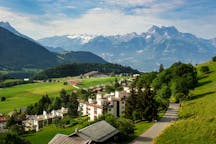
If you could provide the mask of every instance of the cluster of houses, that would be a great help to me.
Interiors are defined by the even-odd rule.
[[[78,111],[80,111],[81,112],[83,116],[88,116],[90,121],[94,121],[97,118],[105,113],[108,113],[113,115],[117,117],[121,116],[124,113],[125,109],[126,99],[130,94],[130,90],[128,86],[128,83],[124,81],[119,81],[119,82],[123,88],[123,90],[109,93],[105,93],[104,88],[106,87],[104,86],[100,86],[91,88],[92,90],[96,92],[96,99],[89,98],[88,101],[84,101],[80,100],[79,102],[79,106]],[[45,111],[44,110],[42,115],[28,115],[26,116],[26,120],[22,121],[23,126],[25,131],[38,131],[45,126],[51,123],[56,119],[62,119],[68,112],[68,108],[66,108],[62,107],[61,109],[57,110],[52,110],[50,114]]]
[[[94,94],[93,98],[89,98],[88,101],[80,100],[79,103],[78,111],[80,111],[81,112],[83,116],[87,116],[89,117],[89,121],[93,121],[100,116],[106,113],[111,114],[114,116],[118,117],[124,114],[126,101],[127,98],[130,94],[130,90],[129,86],[132,81],[137,77],[135,76],[134,76],[126,80],[117,81],[123,89],[121,90],[116,90],[115,92],[107,93],[105,92],[106,85],[99,85],[95,87],[92,87],[87,90]],[[50,124],[57,119],[62,119],[67,113],[68,115],[68,108],[67,108],[62,107],[62,108],[57,110],[53,110],[49,113],[43,110],[43,114],[39,115],[26,115],[25,119],[21,122],[24,127],[25,132],[32,131],[38,131],[45,126],[49,124]],[[82,76],[85,77],[104,77],[105,75],[95,71],[87,73]],[[4,129],[6,124],[7,118],[7,117],[1,114],[0,115],[0,131]],[[71,79],[70,84],[75,86],[81,82],[80,80],[72,80]],[[78,135],[78,130],[77,132],[76,131],[74,135]],[[69,137],[75,137],[70,135],[71,136],[66,136]],[[65,137],[61,135],[60,137]],[[102,122],[105,126],[104,122]]]
[[[51,113],[48,113],[45,111],[44,110],[42,115],[27,115],[26,117],[27,119],[23,121],[22,122],[25,131],[36,131],[36,132],[38,131],[45,126],[52,123],[54,120],[58,119],[62,119],[68,112],[68,108],[66,108],[62,107],[61,109],[57,110],[52,110]]]
[[[79,111],[81,111],[83,115],[87,115],[88,116],[90,121],[93,121],[101,115],[105,113],[108,113],[113,115],[117,117],[121,116],[124,112],[125,111],[125,107],[126,99],[129,94],[128,92],[124,91],[116,91],[114,92],[109,94],[97,93],[96,95],[96,99],[88,99],[88,101],[86,102],[81,101],[79,105]]]
[[[6,116],[0,113],[0,132],[4,130],[6,126],[7,118]]]
[[[83,113],[82,114],[83,116],[87,115],[88,116],[90,121],[93,121],[101,115],[105,114],[103,113],[108,113],[113,115],[117,117],[121,116],[124,112],[125,110],[126,98],[130,95],[130,91],[129,87],[125,86],[124,86],[122,91],[117,91],[109,93],[106,93],[101,90],[102,91],[97,91],[96,95],[96,99],[93,99],[89,98],[88,101],[80,101],[78,110]]]

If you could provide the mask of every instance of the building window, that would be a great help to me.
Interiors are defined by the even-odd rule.
[[[122,104],[124,104],[124,101],[122,101]]]

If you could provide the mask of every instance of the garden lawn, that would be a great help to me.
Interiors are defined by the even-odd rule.
[[[148,129],[155,123],[153,122],[142,121],[135,124],[135,136],[137,137],[143,133]]]
[[[191,92],[191,100],[185,101],[183,102],[179,112],[179,120],[175,123],[166,129],[153,143],[160,144],[212,144],[216,144],[216,62],[208,62],[197,66],[198,70],[199,81],[199,85]],[[202,74],[199,70],[201,66],[208,66],[211,72],[207,74]]]
[[[57,134],[64,134],[68,135],[74,132],[77,127],[79,129],[83,127],[83,125],[82,124],[78,124],[72,127],[65,128],[61,128],[57,127],[53,124],[50,125],[45,127],[39,131],[40,132],[24,135],[23,137],[31,142],[31,144],[46,144]],[[136,138],[138,136],[144,132],[153,125],[153,122],[147,122],[143,121],[135,124],[135,134]]]
[[[71,127],[64,128],[56,127],[55,124],[51,124],[43,128],[38,132],[24,135],[22,137],[25,139],[30,141],[31,143],[32,144],[46,144],[57,134],[63,134],[68,135],[74,133],[76,128],[80,129],[84,127],[88,121],[87,121],[86,117],[82,117],[80,118],[76,118],[76,122],[77,121],[79,122],[75,125]]]

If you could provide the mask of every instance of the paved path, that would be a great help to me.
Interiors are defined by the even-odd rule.
[[[179,104],[171,103],[170,103],[169,107],[164,116],[150,128],[144,133],[142,134],[131,142],[131,144],[150,144],[154,138],[155,138],[170,124],[177,119]]]

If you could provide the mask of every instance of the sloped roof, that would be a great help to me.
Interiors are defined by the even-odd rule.
[[[85,73],[84,76],[91,76],[96,74],[100,74],[99,73],[98,71],[90,71],[92,72]]]
[[[90,141],[88,140],[86,140],[81,137],[77,136],[73,136],[73,138],[69,137],[68,135],[58,134],[47,144],[86,144]]]
[[[75,133],[71,135],[71,136],[75,134],[76,134],[85,139],[89,139],[96,142],[103,142],[112,137],[118,133],[119,133],[119,131],[108,123],[106,121],[102,120],[103,121],[100,121],[89,126],[79,130]]]
[[[97,122],[89,126],[79,130],[76,130],[75,133],[72,134],[68,136],[69,135],[58,134],[47,144],[88,144],[92,142],[104,142],[118,133],[119,133],[119,131],[108,123],[106,121],[102,120],[102,121]]]

